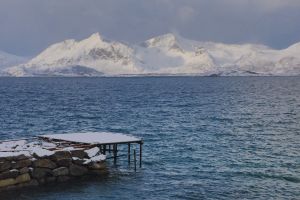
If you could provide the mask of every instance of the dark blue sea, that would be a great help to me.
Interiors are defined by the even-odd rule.
[[[94,131],[107,131],[127,133],[144,138],[145,142],[143,152],[143,167],[134,172],[133,165],[128,166],[125,148],[125,157],[120,157],[115,167],[109,160],[110,173],[102,177],[88,177],[69,182],[0,194],[0,200],[54,200],[143,199],[288,199],[300,199],[300,77],[132,77],[130,78],[0,78],[0,138],[4,139],[29,137],[41,134]]]

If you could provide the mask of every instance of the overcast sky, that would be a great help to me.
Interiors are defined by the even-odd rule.
[[[51,44],[69,38],[82,39],[95,32],[100,32],[105,38],[127,42],[139,42],[154,36],[170,32],[176,33],[191,39],[203,41],[212,41],[228,43],[261,43],[276,48],[283,48],[300,41],[300,0],[0,0],[0,49],[13,54],[25,56],[33,56]]]

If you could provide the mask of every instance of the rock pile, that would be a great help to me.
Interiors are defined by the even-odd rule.
[[[46,152],[37,151],[33,151],[27,154],[0,154],[0,190],[30,186],[35,186],[57,181],[59,182],[68,180],[74,177],[81,176],[88,174],[95,173],[97,174],[106,173],[107,170],[105,164],[105,156],[100,153],[100,149],[97,147],[89,149],[76,149],[74,148],[50,151],[45,149]]]

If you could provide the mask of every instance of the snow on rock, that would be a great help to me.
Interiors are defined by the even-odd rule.
[[[20,149],[20,147],[24,146],[26,142],[26,140],[20,140],[18,141],[9,141],[0,143],[0,150],[3,151],[18,150]]]
[[[106,160],[106,155],[101,154],[96,156],[89,158],[91,159],[85,159],[84,163],[82,164],[88,164],[96,162],[98,162]]]
[[[37,142],[29,142],[25,140],[17,140],[15,141],[7,141],[1,142],[0,140],[0,157],[6,157],[24,155],[26,156],[35,155],[39,157],[49,156],[53,154],[55,152],[47,150],[46,148],[55,146],[56,145],[44,142],[41,143]]]
[[[106,159],[106,155],[100,154],[100,155],[92,157],[90,160],[93,162],[97,162],[102,161]]]
[[[39,147],[35,147],[31,150],[31,154],[36,156],[39,157],[44,157],[53,155],[55,153],[54,151],[50,151],[46,149]]]
[[[23,155],[27,157],[32,157],[32,159],[36,159],[34,157],[40,158],[47,157],[53,155],[56,151],[51,150],[49,150],[49,148],[51,149],[58,146],[55,145],[57,144],[46,142],[40,142],[36,141],[32,142],[29,142],[25,140],[20,140],[16,141],[8,141],[0,142],[0,158],[3,157],[14,157],[18,156]],[[77,160],[81,160],[86,164],[102,161],[106,159],[105,155],[100,154],[100,149],[97,147],[96,147],[89,149],[83,151],[87,153],[88,157],[89,158],[81,159],[77,157],[72,157],[72,160],[77,161]],[[68,151],[77,150],[76,148],[72,147],[68,147],[61,149],[64,151]],[[60,150],[56,150],[58,151],[62,151]],[[84,149],[79,149],[82,150]]]
[[[82,176],[87,174],[90,172],[100,174],[106,171],[106,166],[104,162],[100,162],[107,158],[103,155],[99,154],[99,148],[92,148],[88,145],[92,149],[87,150],[88,154],[92,157],[88,158],[83,148],[76,148],[77,144],[53,142],[54,143],[43,141],[37,138],[29,138],[28,140],[0,141],[0,191],[12,188],[21,188],[29,185],[32,186],[41,185],[50,181],[57,181],[59,182],[68,180],[76,176]],[[71,161],[69,158],[73,156]],[[47,180],[46,182],[40,180]]]
[[[65,151],[71,151],[76,149],[73,147],[67,147],[62,149]]]
[[[100,149],[98,147],[94,147],[94,148],[87,150],[84,151],[87,153],[87,154],[89,158],[91,158],[95,156],[99,153]]]
[[[54,148],[57,146],[53,143],[47,142],[43,142],[40,144],[44,147],[50,148]]]
[[[30,152],[26,151],[12,152],[1,152],[0,150],[0,158],[3,157],[14,157],[22,155],[26,156],[30,156],[31,155]]]

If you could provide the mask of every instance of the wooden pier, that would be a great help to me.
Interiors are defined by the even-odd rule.
[[[110,154],[111,150],[113,153],[113,157],[115,164],[118,157],[118,145],[127,145],[128,149],[128,162],[130,165],[131,151],[131,144],[139,144],[139,166],[142,167],[142,151],[143,139],[119,133],[103,132],[86,132],[84,133],[72,133],[64,134],[42,135],[38,137],[42,139],[51,142],[61,142],[65,143],[65,145],[69,144],[71,146],[82,146],[86,145],[95,146],[99,147],[102,154],[106,156],[107,150]],[[136,163],[136,160],[133,161]]]
[[[88,174],[98,175],[108,172],[105,160],[110,158],[117,162],[119,146],[124,145],[128,148],[127,155],[129,165],[131,161],[131,145],[139,145],[139,166],[142,167],[142,150],[143,140],[136,137],[118,133],[102,132],[86,132],[84,133],[72,133],[64,134],[42,135],[32,138],[0,141],[0,190],[18,188],[41,185],[56,181],[60,182]],[[137,156],[135,148],[133,154],[134,169],[136,170]]]

